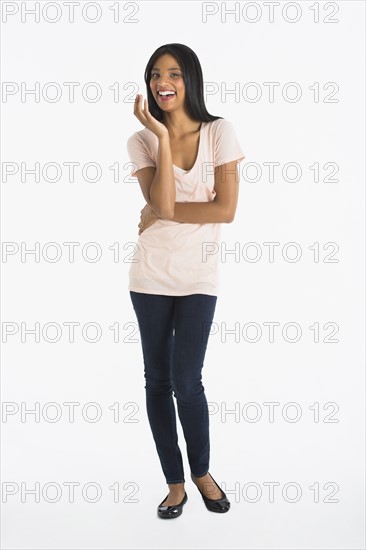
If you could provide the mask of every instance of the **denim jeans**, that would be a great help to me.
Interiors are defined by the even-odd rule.
[[[210,443],[209,438],[209,416],[207,402],[202,381],[202,372],[209,334],[218,296],[202,294],[179,296],[157,295],[130,291],[130,295],[139,326],[144,364],[145,388],[147,415],[164,475],[167,483],[185,483],[182,455],[179,447],[176,426],[176,415],[173,397],[173,392],[177,402],[178,413],[186,443],[188,460],[192,474],[197,477],[204,476],[209,470]]]

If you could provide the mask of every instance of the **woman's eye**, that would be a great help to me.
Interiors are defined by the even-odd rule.
[[[151,76],[151,78],[153,78],[159,74],[157,73],[152,73]],[[171,73],[171,75],[176,76],[183,76],[177,73]]]

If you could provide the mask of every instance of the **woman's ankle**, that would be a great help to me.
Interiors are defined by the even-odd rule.
[[[173,491],[181,491],[179,490],[184,489],[184,482],[179,482],[181,483],[176,483],[168,484],[169,489]]]

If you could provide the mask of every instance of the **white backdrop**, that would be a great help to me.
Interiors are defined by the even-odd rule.
[[[78,2],[72,11],[66,2],[2,2],[2,333],[2,548],[10,549],[364,549],[364,205],[364,30],[365,8],[364,2],[277,2],[272,12],[268,2]],[[240,165],[240,195],[235,221],[222,227],[219,295],[203,371],[203,381],[210,408],[211,472],[231,500],[231,512],[221,515],[208,512],[190,477],[183,432],[178,421],[179,442],[184,458],[188,502],[177,522],[165,522],[156,517],[156,507],[168,493],[147,420],[141,346],[137,324],[127,288],[129,264],[144,201],[136,178],[130,178],[126,141],[141,125],[133,114],[133,100],[138,91],[147,97],[143,75],[148,59],[158,46],[172,42],[185,43],[197,53],[204,73],[207,111],[232,121],[247,158]]]

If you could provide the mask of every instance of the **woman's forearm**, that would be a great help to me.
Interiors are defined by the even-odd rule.
[[[176,190],[169,136],[169,134],[159,139],[157,165],[156,172],[150,187],[150,202],[151,206],[160,217],[170,219],[174,212],[174,208],[176,196]]]
[[[210,201],[204,202],[175,202],[174,211],[174,216],[168,219],[173,221],[202,224],[207,223],[227,223],[231,220],[229,220],[226,212],[220,204],[214,200]]]

